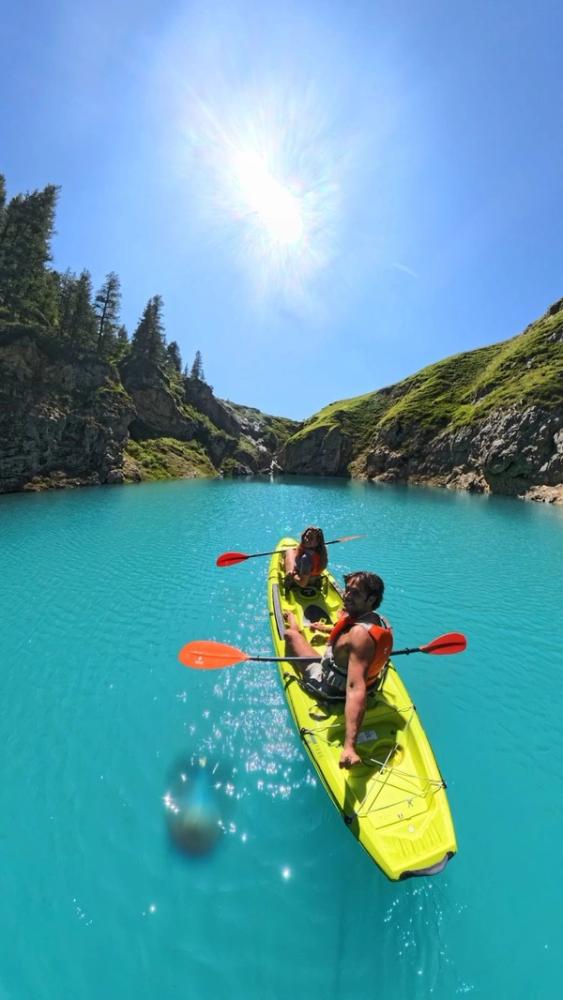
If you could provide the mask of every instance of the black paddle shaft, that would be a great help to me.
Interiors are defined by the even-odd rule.
[[[321,662],[322,656],[288,656],[278,657],[256,656],[252,656],[247,658],[254,662],[315,662]],[[426,651],[420,647],[414,647],[414,648],[392,651],[390,656],[404,655]]]

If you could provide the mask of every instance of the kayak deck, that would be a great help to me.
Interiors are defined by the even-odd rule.
[[[375,694],[370,694],[356,747],[362,763],[349,770],[339,768],[339,761],[345,729],[343,701],[322,701],[307,692],[300,683],[301,674],[297,666],[285,661],[279,664],[279,671],[288,704],[305,747],[325,787],[349,828],[368,853],[390,879],[397,880],[411,876],[437,874],[457,851],[455,835],[443,780],[412,700],[393,665],[389,664],[382,684]],[[268,578],[268,600],[273,643],[277,657],[285,654],[283,613],[293,612],[307,639],[322,654],[326,644],[326,636],[309,630],[309,622],[322,619],[334,623],[342,606],[341,595],[333,578],[326,571],[314,587],[285,590],[283,554],[279,551],[297,544],[292,538],[283,538],[271,560]]]

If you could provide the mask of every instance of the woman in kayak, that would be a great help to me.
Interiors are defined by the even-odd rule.
[[[297,583],[300,587],[306,587],[313,583],[315,583],[327,566],[328,558],[323,532],[319,527],[309,526],[302,533],[299,546],[288,550],[285,554],[285,568],[286,572],[285,581],[286,589]]]

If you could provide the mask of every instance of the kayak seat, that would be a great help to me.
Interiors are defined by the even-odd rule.
[[[330,618],[326,610],[318,605],[314,604],[310,604],[305,608],[303,613],[304,617],[304,624],[309,625],[313,622],[321,621],[326,624],[331,624]]]
[[[326,691],[322,691],[315,685],[293,674],[285,673],[284,678],[285,683],[283,688],[287,689],[291,683],[295,682],[308,694],[315,698],[315,700],[321,703],[344,703],[345,699],[345,691],[332,694]],[[374,702],[384,686],[385,680],[389,666],[389,661],[378,677],[374,685],[367,691],[368,702]]]
[[[293,674],[284,673],[284,689],[287,690],[291,683],[297,683],[301,689],[321,703],[339,703],[343,704],[345,701],[345,692],[331,693],[321,690],[315,685]],[[367,697],[374,700],[381,689],[382,683],[377,682],[368,692]]]

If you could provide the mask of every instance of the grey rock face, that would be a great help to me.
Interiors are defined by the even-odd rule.
[[[129,361],[120,367],[123,384],[135,404],[135,416],[131,428],[133,435],[148,438],[162,436],[174,437],[186,441],[192,440],[197,425],[179,410],[178,402],[171,390],[169,380],[163,372],[155,366],[142,361]]]
[[[523,410],[513,407],[491,412],[478,424],[460,428],[440,430],[394,421],[377,429],[360,467],[354,466],[354,473],[382,482],[427,482],[475,492],[491,492],[508,495],[524,495],[532,488],[540,486],[556,487],[563,482],[563,409],[530,406]],[[353,455],[350,440],[338,427],[326,428],[320,427],[296,441],[290,439],[283,454],[284,470],[295,474],[348,476]]]
[[[25,336],[0,348],[0,492],[10,492],[34,485],[34,480],[52,480],[53,485],[108,482],[119,473],[129,423],[134,412],[132,401],[122,389],[115,369],[92,356],[84,357],[79,367],[71,363],[63,350],[45,354],[31,336]]]
[[[352,444],[348,436],[337,426],[329,428],[323,427],[317,428],[304,437],[296,441],[290,440],[281,455],[281,461],[284,471],[294,474],[313,475],[342,476],[347,474],[348,465],[352,458]]]
[[[482,490],[511,495],[520,495],[533,485],[556,485],[563,481],[563,411],[559,408],[550,411],[536,405],[521,411],[514,407],[492,412],[479,424],[452,432],[445,431],[433,437],[413,427],[410,432],[377,434],[365,460],[365,476],[383,480],[433,481],[464,489]],[[397,450],[392,450],[387,443],[391,438]]]
[[[0,333],[0,492],[80,484],[117,483],[141,478],[141,468],[124,453],[128,440],[164,437],[201,444],[217,471],[227,460],[229,474],[250,475],[269,465],[278,446],[277,439],[257,410],[253,436],[247,435],[235,411],[215,398],[211,387],[198,380],[188,380],[185,396],[171,381],[165,370],[148,362],[129,359],[118,369],[91,353],[78,356],[46,336],[32,331]]]
[[[229,435],[238,438],[242,429],[239,422],[230,410],[218,399],[214,395],[211,387],[198,379],[189,379],[186,384],[185,395],[185,401],[196,408],[210,419],[213,424]]]

